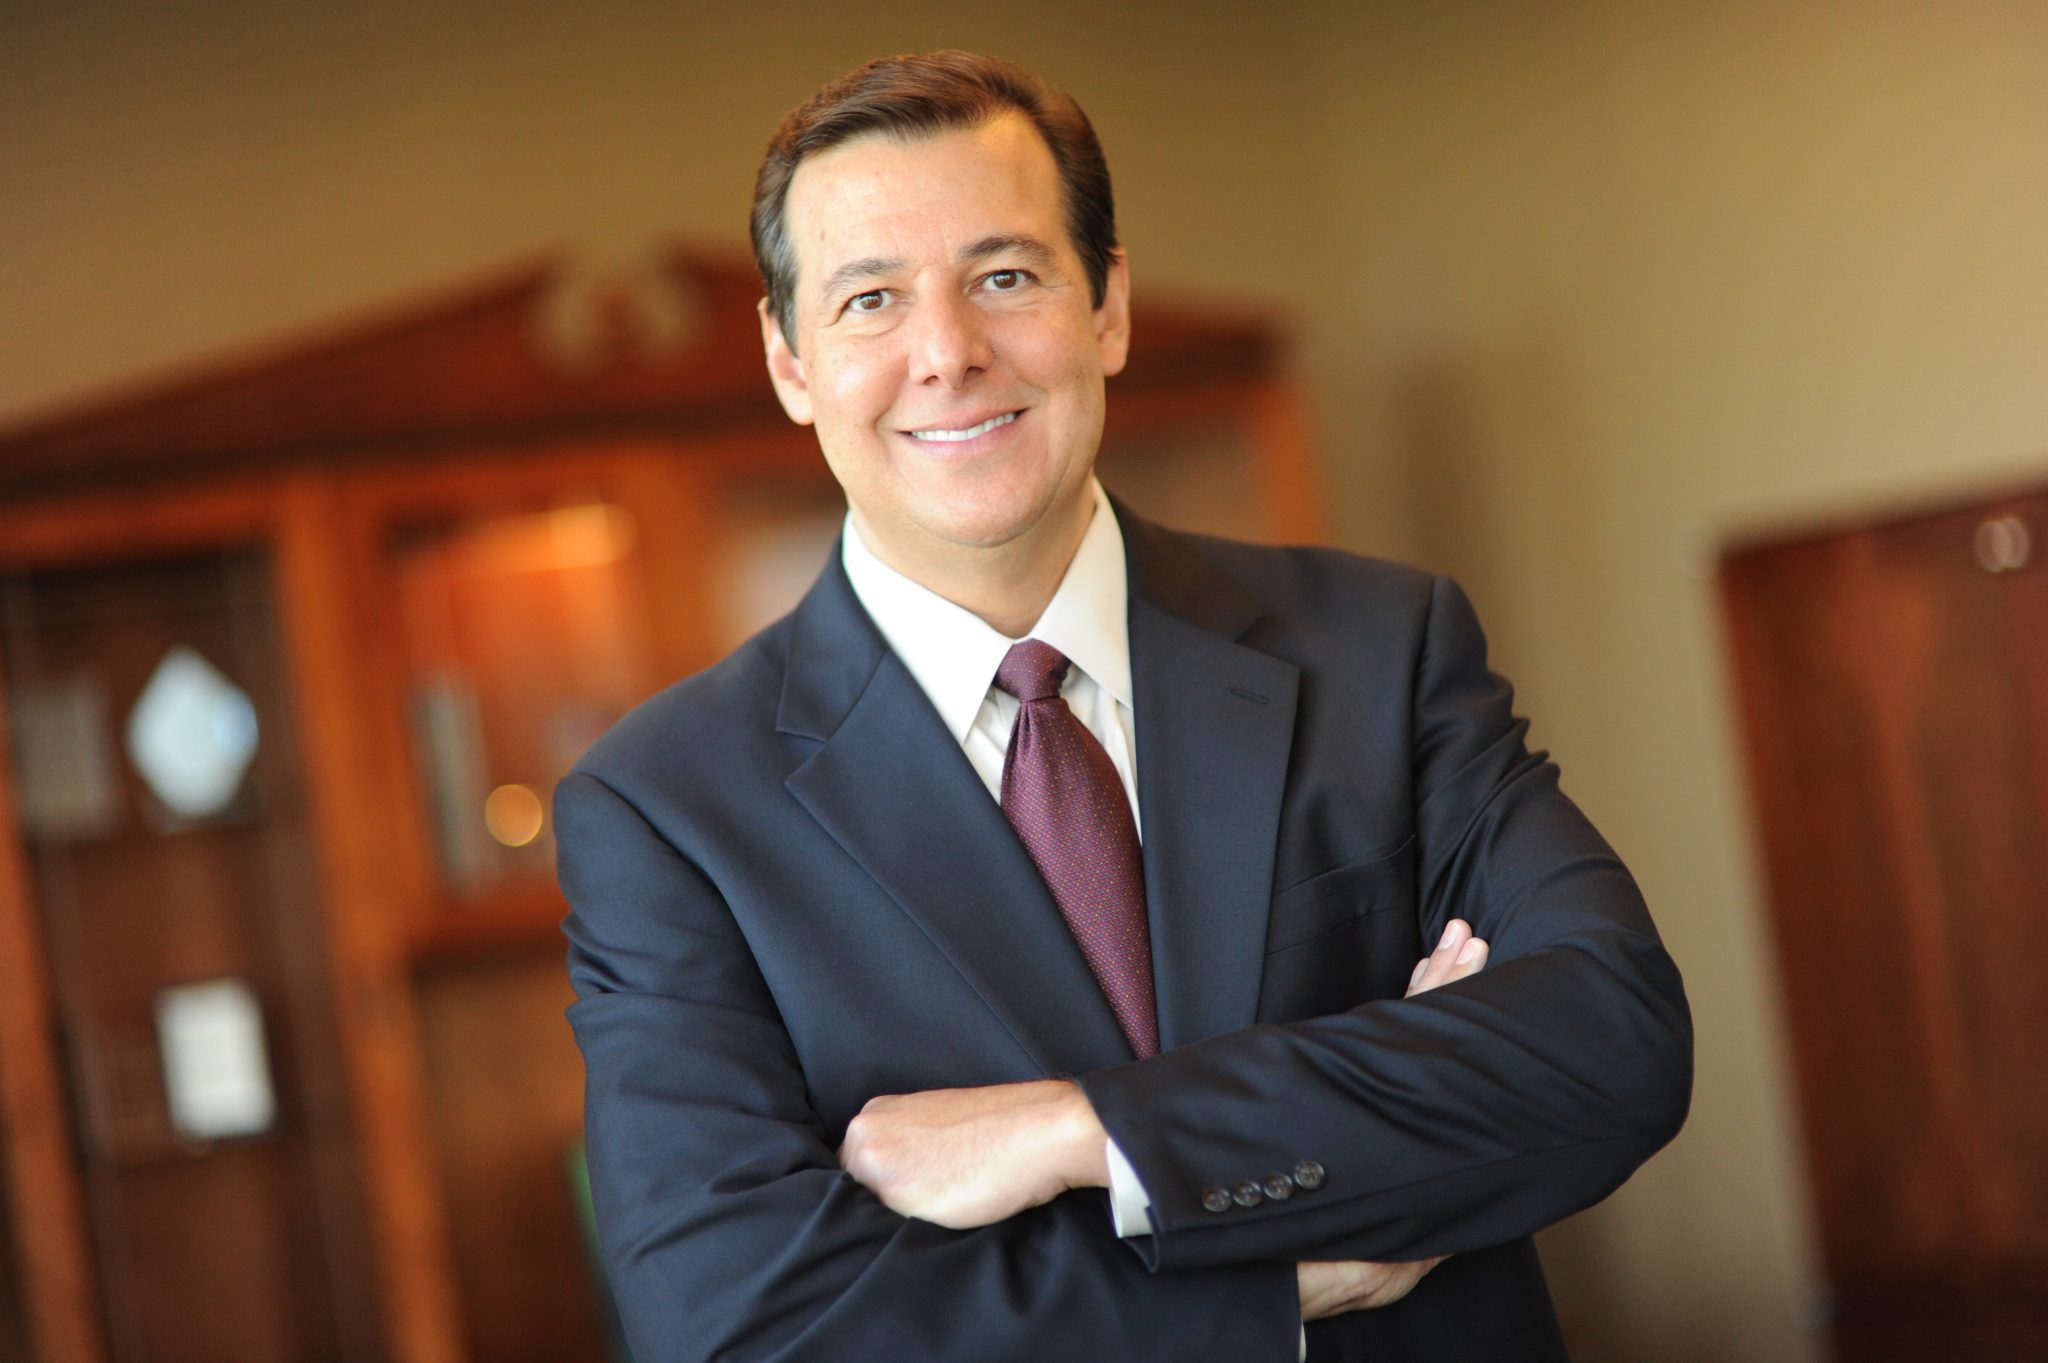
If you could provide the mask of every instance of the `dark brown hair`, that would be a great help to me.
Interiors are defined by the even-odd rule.
[[[880,58],[824,86],[784,118],[772,138],[757,177],[750,222],[754,250],[768,303],[793,351],[796,266],[784,219],[785,200],[796,169],[806,157],[862,136],[878,134],[906,140],[981,126],[1010,111],[1026,116],[1044,139],[1060,175],[1069,237],[1087,272],[1094,306],[1102,305],[1110,263],[1117,244],[1111,183],[1106,161],[1089,120],[1071,97],[1048,86],[1027,70],[1005,60],[957,51]]]

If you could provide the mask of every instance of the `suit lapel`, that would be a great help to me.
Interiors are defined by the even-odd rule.
[[[1048,891],[1001,812],[914,679],[874,630],[835,557],[796,614],[778,728],[820,741],[821,746],[787,778],[787,787],[829,834],[918,925],[969,983],[1045,1074],[1078,1072],[1131,1060],[1130,1049]]]
[[[1293,732],[1299,675],[1297,667],[1236,641],[1260,615],[1260,606],[1176,537],[1140,520],[1118,505],[1131,573],[1130,629],[1147,896],[1162,1047],[1181,1045],[1250,1025],[1256,1018],[1279,817]]]

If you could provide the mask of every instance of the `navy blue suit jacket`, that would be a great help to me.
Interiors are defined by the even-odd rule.
[[[911,1360],[1188,1359],[1294,1363],[1299,1323],[1293,1261],[1452,1256],[1401,1303],[1310,1327],[1311,1359],[1545,1360],[1564,1356],[1530,1233],[1603,1197],[1678,1129],[1690,1094],[1690,1025],[1680,982],[1628,874],[1526,743],[1467,601],[1450,580],[1329,550],[1257,547],[1169,532],[1118,509],[1127,544],[1140,806],[1162,1055],[1137,1063],[1031,862],[951,735],[859,605],[835,557],[797,610],[712,669],[673,686],[626,716],[559,786],[555,803],[575,1002],[569,1015],[586,1060],[588,1150],[608,1269],[639,1359]],[[896,1215],[841,1171],[833,1157],[850,1119],[875,1094],[1074,1075],[1152,1195],[1156,1235],[1120,1242],[1099,1191],[1073,1192],[1002,1224],[960,1233]],[[1480,976],[1403,1001],[1408,972],[1451,917],[1465,917],[1493,948]],[[1203,1194],[1278,1175],[1290,1194],[1212,1211]]]

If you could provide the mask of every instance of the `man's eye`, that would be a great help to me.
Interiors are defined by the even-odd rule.
[[[856,295],[848,301],[847,307],[849,311],[860,313],[871,313],[879,310],[885,300],[885,293],[879,289]]]
[[[984,281],[989,288],[996,291],[1013,291],[1022,287],[1027,281],[1029,277],[1026,272],[1019,270],[1000,270],[991,273],[985,277]]]

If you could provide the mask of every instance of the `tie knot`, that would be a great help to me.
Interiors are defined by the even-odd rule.
[[[1024,703],[1049,699],[1058,695],[1070,665],[1069,660],[1057,650],[1040,640],[1028,639],[1011,648],[998,668],[995,681],[999,688]]]

